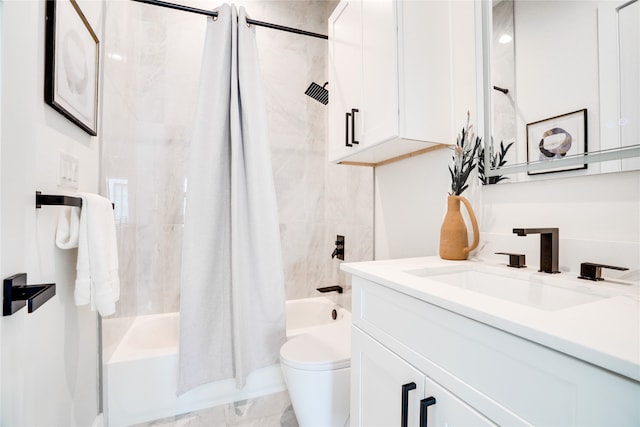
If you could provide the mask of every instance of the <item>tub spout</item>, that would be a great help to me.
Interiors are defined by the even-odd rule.
[[[343,293],[343,289],[342,287],[338,285],[333,285],[335,286],[329,286],[325,287],[317,288],[317,291],[324,293],[335,291],[339,293],[339,294]]]

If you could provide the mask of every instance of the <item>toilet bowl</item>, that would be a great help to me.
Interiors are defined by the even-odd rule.
[[[328,325],[313,332],[299,335],[291,339],[282,346],[280,352],[281,365],[293,407],[300,427],[342,427],[347,424],[349,417],[350,393],[350,315],[348,321],[343,321]]]

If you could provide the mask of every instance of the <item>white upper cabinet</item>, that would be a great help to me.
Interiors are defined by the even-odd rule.
[[[329,19],[329,76],[330,86],[328,159],[334,163],[349,162],[375,164],[388,159],[425,149],[437,144],[452,144],[455,140],[452,117],[453,103],[452,42],[450,25],[452,14],[452,2],[446,1],[357,0],[342,0]]]

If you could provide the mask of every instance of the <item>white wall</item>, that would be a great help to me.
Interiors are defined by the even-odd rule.
[[[496,251],[520,251],[527,254],[528,264],[539,265],[539,236],[517,237],[512,232],[512,227],[560,227],[560,271],[578,271],[580,263],[586,261],[623,266],[637,270],[640,266],[640,172],[634,171],[578,177],[561,178],[544,181],[491,186],[483,189],[481,206],[483,239],[485,245],[483,251],[488,257]],[[616,275],[613,271],[606,270],[603,275]]]
[[[451,158],[452,150],[444,149],[376,168],[375,173],[375,259],[387,259],[438,254],[439,232],[446,208],[446,198],[450,183],[449,173],[446,166]]]
[[[80,159],[79,191],[96,192],[98,187],[98,138],[90,137],[43,102],[45,23],[45,1],[12,1],[2,3],[2,96],[0,230],[2,236],[0,263],[2,277],[27,272],[29,284],[56,282],[56,295],[31,315],[24,309],[0,320],[1,370],[1,403],[0,424],[10,426],[60,426],[91,425],[98,412],[97,375],[97,316],[86,307],[75,307],[73,300],[73,285],[75,278],[75,252],[58,250],[54,242],[55,226],[60,207],[45,207],[36,211],[34,204],[35,190],[50,194],[64,192],[58,185],[58,154],[61,150]],[[97,34],[101,37],[102,2],[86,1],[79,2]]]
[[[430,255],[437,255],[439,243],[439,231],[446,207],[446,198],[451,184],[447,167],[450,163],[453,151],[449,149],[441,149],[427,154],[376,168],[375,173],[375,205],[374,209],[375,223],[375,259],[383,259]],[[460,0],[451,3],[451,16],[450,31],[452,51],[451,57],[453,78],[452,109],[454,127],[457,136],[467,121],[467,114],[470,114],[470,122],[477,124],[476,72],[475,5],[473,1]],[[455,135],[450,143],[455,143]]]
[[[561,271],[578,271],[580,263],[587,261],[628,267],[633,270],[640,270],[640,172],[633,171],[578,177],[560,178],[534,182],[509,183],[482,187],[462,194],[470,199],[480,225],[481,241],[477,255],[499,261],[504,259],[493,253],[499,251],[526,253],[528,266],[539,266],[539,236],[517,237],[511,230],[517,227],[560,227],[560,251],[559,258]],[[376,207],[375,211],[376,259],[438,255],[440,226],[444,217],[449,180],[447,166],[450,162],[450,152],[445,150],[379,168],[376,172]],[[617,273],[606,270],[605,277],[631,273]]]

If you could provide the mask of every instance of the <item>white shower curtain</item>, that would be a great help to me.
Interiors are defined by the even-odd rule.
[[[252,371],[278,362],[280,345],[285,341],[284,282],[277,211],[267,134],[266,112],[262,93],[254,28],[246,26],[244,9],[226,5],[218,8],[218,18],[208,20],[198,104],[194,135],[191,141],[183,244],[180,315],[180,358],[178,395],[211,381],[235,378],[238,388],[243,387],[247,377]]]

